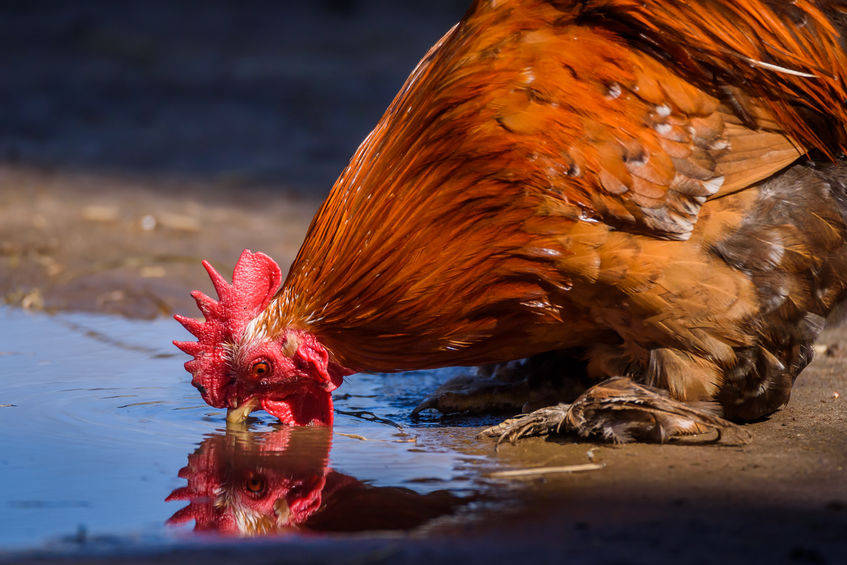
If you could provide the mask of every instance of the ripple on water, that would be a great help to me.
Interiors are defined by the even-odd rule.
[[[480,473],[494,463],[487,457],[458,451],[475,430],[412,423],[408,417],[411,408],[452,373],[431,371],[402,375],[353,375],[338,392],[335,430],[279,428],[265,414],[251,420],[249,429],[225,430],[224,413],[203,404],[182,367],[185,357],[174,351],[169,340],[184,337],[183,329],[170,320],[138,321],[97,315],[67,314],[51,316],[1,308],[2,350],[0,354],[0,427],[4,430],[0,464],[0,548],[31,547],[64,538],[78,541],[100,536],[134,536],[148,544],[174,543],[195,529],[233,535],[310,531],[329,532],[377,529],[409,529],[460,508],[485,486]],[[165,520],[179,527],[165,528]]]

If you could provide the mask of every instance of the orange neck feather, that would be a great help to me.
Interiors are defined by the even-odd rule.
[[[779,3],[760,0],[705,0],[698,2],[659,0],[601,0],[581,2],[525,2],[476,2],[468,15],[430,50],[342,173],[312,223],[283,287],[260,320],[269,336],[293,327],[313,333],[343,366],[356,370],[397,370],[512,359],[567,345],[568,335],[592,328],[568,296],[570,283],[556,267],[556,261],[574,252],[565,234],[577,223],[600,234],[605,227],[582,221],[591,212],[587,195],[592,188],[577,181],[551,202],[546,174],[566,175],[573,164],[545,153],[545,131],[538,132],[536,145],[520,144],[516,136],[544,125],[510,121],[509,106],[533,103],[517,87],[533,82],[533,73],[569,71],[556,92],[581,112],[603,104],[572,85],[588,72],[614,83],[628,67],[620,62],[652,58],[718,98],[720,85],[742,89],[763,100],[795,140],[830,151],[799,117],[796,101],[845,123],[845,58],[831,24],[813,2],[798,0],[778,9]],[[585,135],[575,109],[573,124],[565,118],[556,123],[557,137]]]

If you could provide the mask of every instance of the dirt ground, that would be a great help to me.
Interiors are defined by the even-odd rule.
[[[278,188],[240,186],[236,192],[216,181],[142,180],[110,174],[44,170],[32,167],[0,165],[0,294],[6,303],[31,309],[92,311],[146,318],[167,315],[174,311],[194,315],[197,308],[187,292],[196,287],[211,293],[211,286],[199,261],[207,259],[223,272],[231,273],[235,261],[243,248],[262,250],[286,267],[294,257],[318,202]]]
[[[226,3],[210,3],[207,11],[154,2],[142,13],[124,13],[103,2],[78,10],[37,3],[9,3],[0,15],[0,57],[13,69],[0,91],[5,110],[0,125],[0,295],[11,306],[31,309],[96,311],[139,317],[195,312],[188,290],[211,288],[199,262],[204,257],[228,274],[242,248],[265,251],[287,268],[326,189],[419,55],[461,13],[460,2],[442,2],[430,9],[389,6],[380,2],[328,1],[311,10],[248,4],[241,12]],[[800,376],[790,405],[769,419],[747,426],[754,439],[745,446],[695,444],[610,446],[538,439],[490,452],[521,468],[593,462],[606,464],[602,470],[583,474],[526,479],[525,498],[502,515],[467,525],[445,524],[406,537],[372,536],[188,549],[152,555],[141,549],[120,558],[127,563],[219,563],[249,559],[251,563],[313,563],[430,562],[448,557],[474,563],[531,561],[537,563],[847,563],[847,346],[847,330],[835,328],[824,333],[815,363]],[[16,556],[15,562],[108,563],[115,555]],[[321,32],[309,33],[310,26],[328,20]],[[180,38],[174,31],[190,19]],[[226,32],[235,18],[239,32]]]

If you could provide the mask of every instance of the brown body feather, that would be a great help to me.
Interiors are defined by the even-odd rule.
[[[678,400],[721,400],[734,417],[754,417],[777,407],[788,395],[761,393],[762,383],[787,379],[787,388],[805,364],[818,321],[844,294],[845,226],[836,201],[840,175],[791,165],[810,150],[833,156],[843,149],[847,64],[834,24],[842,7],[835,2],[742,0],[611,0],[555,1],[477,1],[462,21],[427,54],[339,178],[317,216],[279,294],[260,317],[256,326],[272,337],[292,327],[315,335],[337,362],[353,370],[390,371],[505,361],[556,349],[583,348],[593,375],[629,374],[667,390]],[[829,129],[813,131],[805,115],[814,115]]]

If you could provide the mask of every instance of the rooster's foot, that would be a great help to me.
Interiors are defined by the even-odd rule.
[[[582,437],[594,437],[617,443],[640,441],[661,443],[678,436],[699,434],[712,431],[717,433],[716,442],[729,433],[742,443],[749,440],[749,434],[738,426],[715,415],[710,411],[711,405],[702,402],[697,406],[670,399],[668,392],[638,384],[627,378],[618,377],[609,379],[590,388],[571,404],[560,404],[544,408],[509,419],[480,433],[480,437],[498,437],[498,445],[504,441],[514,442],[522,437],[547,435],[555,433],[574,433]]]
[[[543,436],[571,429],[564,424],[572,406],[571,404],[559,404],[536,410],[528,414],[523,414],[506,420],[481,432],[478,437],[498,437],[497,445],[507,440],[513,443],[522,437]]]

